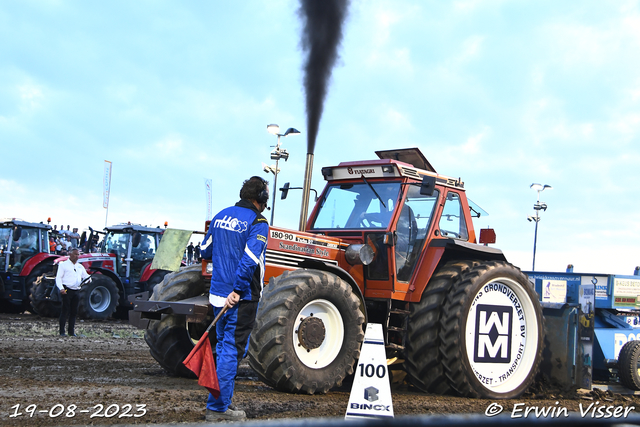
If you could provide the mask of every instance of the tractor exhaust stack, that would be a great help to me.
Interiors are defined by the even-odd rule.
[[[301,209],[301,213],[299,225],[299,231],[305,231],[308,214],[308,210],[310,190],[311,187],[312,173],[314,153],[307,153],[304,181],[303,188],[303,193]]]

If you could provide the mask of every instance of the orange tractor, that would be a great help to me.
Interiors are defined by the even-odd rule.
[[[401,359],[408,378],[415,386],[427,392],[487,398],[513,398],[523,393],[534,379],[540,363],[545,329],[539,299],[524,273],[507,262],[501,250],[478,243],[471,219],[481,211],[467,199],[463,181],[438,174],[418,149],[379,151],[377,160],[344,162],[321,170],[327,183],[301,232],[272,226],[266,254],[266,277],[270,278],[265,286],[250,342],[249,363],[264,383],[285,392],[325,393],[355,371],[367,322],[382,323],[388,357]],[[207,299],[211,272],[206,260],[201,264],[167,275],[150,296],[141,294],[132,297],[131,323],[146,329],[145,338],[155,359],[167,370],[178,375],[190,375],[182,363],[210,320],[211,312]]]

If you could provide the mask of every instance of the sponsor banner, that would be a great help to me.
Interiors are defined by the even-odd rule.
[[[592,276],[583,275],[581,278],[581,285],[587,285],[591,284],[595,286],[595,298],[605,300],[608,298],[607,289],[608,291],[608,280],[607,276]]]
[[[212,219],[212,180],[210,179],[205,179],[204,182],[205,182],[206,208],[206,216],[205,220],[209,220]]]
[[[614,302],[614,306],[633,306],[640,305],[640,280],[628,278],[614,278],[613,288]]]
[[[564,280],[542,280],[542,302],[551,303],[566,303],[567,287],[567,282]]]
[[[392,418],[394,416],[383,334],[382,324],[369,323],[365,332],[364,342],[361,349],[361,353],[356,370],[349,400],[345,416],[346,419]]]
[[[517,371],[523,359],[528,331],[523,307],[517,294],[508,286],[499,282],[491,282],[482,287],[475,296],[467,320],[467,331],[473,331],[473,336],[468,336],[466,343],[466,348],[473,372],[480,382],[489,387],[496,387],[509,380]]]
[[[110,190],[111,176],[112,162],[105,160],[104,166],[103,183],[103,207],[107,210],[109,203]]]

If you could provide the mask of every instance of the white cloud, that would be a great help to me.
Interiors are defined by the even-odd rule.
[[[44,98],[43,90],[40,86],[30,83],[26,83],[19,86],[18,87],[19,96],[21,101],[20,104],[20,110],[23,112],[30,112],[39,109]]]

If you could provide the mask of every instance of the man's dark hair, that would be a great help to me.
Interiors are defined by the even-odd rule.
[[[240,198],[248,200],[258,200],[261,193],[266,190],[268,186],[268,182],[262,178],[257,176],[253,176],[243,182],[243,185],[240,191]]]

